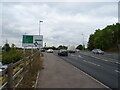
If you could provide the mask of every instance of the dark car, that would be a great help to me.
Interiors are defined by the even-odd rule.
[[[64,49],[62,49],[58,51],[58,55],[63,56],[68,56],[68,51]]]

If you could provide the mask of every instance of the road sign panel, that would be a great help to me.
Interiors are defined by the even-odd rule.
[[[23,35],[23,39],[22,44],[23,47],[43,47],[43,35]]]
[[[23,35],[23,43],[33,43],[33,36],[29,36]]]

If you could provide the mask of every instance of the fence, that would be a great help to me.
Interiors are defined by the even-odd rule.
[[[22,72],[25,71],[25,68],[32,63],[32,62],[36,56],[40,55],[40,53],[39,52],[35,52],[37,53],[33,54],[30,56],[24,58],[15,63],[10,63],[7,68],[2,71],[2,77],[7,76],[7,80],[0,88],[0,90],[4,88],[13,88],[13,82],[18,75]],[[22,81],[23,77],[17,82],[17,83],[14,87],[14,89],[18,86],[21,81]],[[14,72],[14,70],[16,67],[20,66],[21,67],[18,71]]]

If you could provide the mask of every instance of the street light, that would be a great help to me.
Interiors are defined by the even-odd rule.
[[[82,34],[83,38],[83,51],[84,49],[84,34]]]
[[[39,21],[39,36],[40,34],[40,23],[44,22],[43,21]]]
[[[39,37],[40,35],[40,23],[44,22],[43,21],[39,21]],[[39,52],[40,50],[40,44],[39,46]]]

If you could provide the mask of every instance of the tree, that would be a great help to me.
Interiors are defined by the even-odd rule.
[[[82,45],[78,45],[76,48],[76,49],[83,50],[84,47]]]
[[[88,48],[89,50],[93,50],[94,48],[94,34],[91,34],[89,38],[88,44]]]
[[[88,45],[88,49],[91,50],[95,48],[99,48],[103,50],[107,50],[111,48],[117,47],[118,43],[120,43],[120,23],[116,23],[116,24],[106,26],[103,30],[102,28],[102,30],[98,29],[93,33],[95,34],[91,34],[89,38]]]
[[[61,49],[67,49],[67,46],[62,45],[64,46],[61,45],[59,46],[58,47],[59,51]]]
[[[11,48],[15,48],[15,44],[13,44],[12,43]]]
[[[6,52],[10,51],[11,48],[10,47],[8,43],[6,43],[3,47],[2,49]]]

